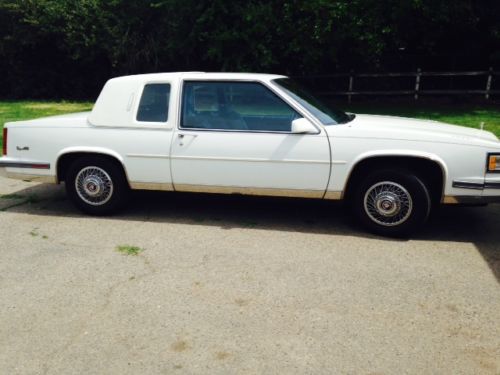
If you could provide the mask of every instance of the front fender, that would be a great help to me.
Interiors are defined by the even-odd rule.
[[[390,158],[399,157],[416,158],[425,159],[437,163],[441,170],[443,178],[443,186],[445,186],[449,178],[449,170],[444,160],[436,154],[430,152],[410,150],[386,149],[379,149],[377,150],[370,150],[357,155],[352,160],[334,160],[332,164],[332,177],[328,189],[329,192],[335,192],[339,196],[343,196],[346,190],[348,182],[355,168],[362,162],[374,158],[381,158],[386,157]]]
[[[409,157],[420,158],[430,160],[436,162],[441,168],[443,175],[443,182],[445,183],[448,179],[449,174],[447,166],[443,159],[436,154],[423,151],[405,150],[398,150],[392,149],[390,150],[372,150],[361,154],[356,157],[351,164],[349,175],[351,174],[354,169],[360,162],[370,158],[379,157]]]

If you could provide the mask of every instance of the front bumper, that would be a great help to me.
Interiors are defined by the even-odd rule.
[[[478,205],[482,205],[490,203],[500,203],[500,181],[498,177],[494,178],[490,178],[486,177],[483,182],[460,180],[454,180],[451,186],[455,189],[467,189],[475,192],[474,194],[468,195],[461,195],[445,196],[443,200],[443,204],[455,204]]]

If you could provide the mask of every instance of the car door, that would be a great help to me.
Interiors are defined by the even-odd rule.
[[[323,130],[316,134],[291,134],[291,122],[303,116],[261,82],[221,81],[185,81],[183,85],[181,113],[177,133],[173,138],[171,150],[171,171],[175,189],[181,191],[198,191],[271,195],[322,197],[328,184],[330,165],[330,152],[328,140]]]

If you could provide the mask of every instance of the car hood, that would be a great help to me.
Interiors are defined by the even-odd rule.
[[[447,124],[429,120],[422,120],[399,117],[372,115],[364,115],[360,114],[347,124],[339,126],[331,126],[327,127],[327,133],[332,136],[339,133],[336,128],[344,128],[343,134],[347,130],[353,137],[366,138],[377,138],[407,140],[417,140],[422,141],[467,144],[481,144],[485,143],[489,145],[493,143],[500,148],[500,143],[495,135],[488,131],[460,126]]]

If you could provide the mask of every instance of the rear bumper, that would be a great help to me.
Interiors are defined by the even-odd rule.
[[[5,157],[0,157],[0,176],[28,181],[44,182],[53,183],[57,183],[57,180],[55,176],[50,174],[50,163],[30,160],[22,160]]]

